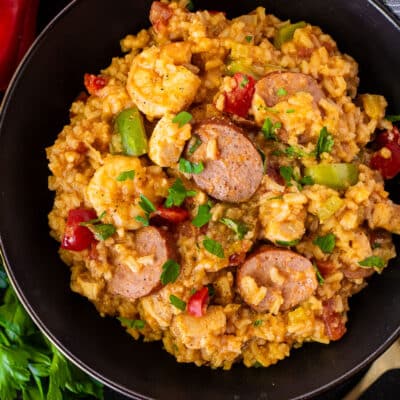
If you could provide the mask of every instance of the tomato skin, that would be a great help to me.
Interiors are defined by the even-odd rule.
[[[181,207],[175,206],[169,208],[162,206],[158,206],[155,215],[160,217],[168,222],[177,223],[183,222],[189,219],[190,215],[188,211],[185,209]]]
[[[335,341],[340,339],[346,332],[346,328],[341,314],[335,311],[334,311],[333,307],[334,303],[333,298],[323,302],[322,320],[323,319],[325,325],[325,329],[326,333],[330,340]]]
[[[207,304],[209,297],[209,290],[206,286],[194,293],[190,298],[187,305],[187,310],[190,315],[197,317],[202,317],[206,312],[207,308]]]
[[[108,79],[105,77],[92,74],[85,73],[84,76],[84,84],[87,90],[90,95],[96,95],[98,91],[104,87],[108,83]]]
[[[80,225],[81,222],[85,222],[97,218],[96,214],[93,210],[81,208],[77,208],[69,211],[67,222],[64,234],[62,240],[61,248],[68,250],[75,251],[81,251],[89,248],[95,240],[93,233],[86,227]]]
[[[255,90],[255,82],[254,78],[248,75],[241,73],[235,73],[233,76],[236,86],[229,92],[225,92],[225,102],[224,111],[233,114],[237,115],[244,118],[246,117],[250,108],[252,100]]]
[[[378,136],[375,142],[380,150],[374,153],[371,159],[370,164],[371,168],[378,170],[380,172],[384,179],[390,179],[396,176],[400,171],[400,135],[399,131],[397,127],[393,127],[391,131],[388,130],[378,135]],[[391,154],[389,158],[383,157],[382,153],[382,149],[387,149]]]

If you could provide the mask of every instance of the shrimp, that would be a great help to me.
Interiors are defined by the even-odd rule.
[[[195,97],[201,82],[200,78],[196,74],[191,71],[195,69],[193,65],[190,71],[190,63],[192,55],[189,42],[176,42],[165,45],[160,48],[154,46],[145,50],[134,58],[129,73],[127,83],[127,89],[132,99],[139,109],[150,118],[159,118],[168,112],[173,113],[178,113],[186,107],[191,104]]]
[[[129,230],[133,230],[142,227],[142,223],[136,220],[137,216],[145,217],[145,212],[139,205],[141,193],[156,205],[162,198],[167,196],[168,190],[168,180],[160,167],[156,166],[144,166],[139,158],[116,155],[110,155],[105,159],[104,164],[97,170],[89,183],[86,192],[86,199],[96,211],[98,216],[106,212],[103,221],[107,223],[112,223],[118,228],[123,228]],[[129,171],[134,171],[134,177],[123,180],[117,179],[121,174]]]

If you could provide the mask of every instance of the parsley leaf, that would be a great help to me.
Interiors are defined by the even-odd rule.
[[[260,156],[262,160],[263,168],[263,172],[265,175],[267,168],[267,163],[266,156],[264,152],[261,148],[257,147],[257,150],[260,155]]]
[[[294,171],[292,167],[288,166],[281,166],[279,170],[281,177],[284,179],[286,186],[290,187],[292,184],[291,182],[293,178]]]
[[[224,224],[229,228],[235,232],[240,240],[242,240],[245,235],[248,231],[247,227],[244,223],[233,220],[229,218],[223,218],[219,221]]]
[[[141,223],[145,227],[149,226],[149,220],[148,216],[145,217],[141,216],[137,216],[136,215],[135,220]]]
[[[315,270],[317,279],[319,284],[320,285],[324,284],[325,281],[317,266],[318,265],[314,262],[313,261],[313,266]]]
[[[300,239],[295,239],[297,240],[287,241],[278,240],[277,239],[276,244],[283,246],[291,247],[297,245],[300,241]]]
[[[252,41],[253,37],[252,35],[247,35],[245,38],[245,40],[249,43]]]
[[[280,88],[276,91],[277,96],[283,97],[281,96],[285,96],[289,93],[282,87]]]
[[[370,256],[361,261],[358,262],[358,263],[361,267],[368,268],[375,267],[381,269],[379,268],[384,268],[386,264],[384,260],[381,257],[377,256]]]
[[[254,320],[253,325],[254,327],[258,327],[262,325],[263,321],[263,320],[260,319],[255,321]]]
[[[391,122],[396,122],[400,121],[400,115],[388,115],[384,118],[387,120]]]
[[[104,217],[106,215],[106,211],[102,212],[99,217],[94,219],[82,222],[78,225],[82,226],[86,226],[85,227],[101,222],[101,221]]]
[[[149,214],[155,211],[156,211],[156,209],[154,205],[146,196],[141,193],[140,195],[140,199],[139,206],[144,210],[146,214]]]
[[[163,264],[162,269],[162,273],[160,277],[161,283],[164,285],[175,282],[178,277],[180,273],[180,265],[175,261],[171,259],[169,259]]]
[[[212,216],[210,212],[211,208],[209,204],[203,204],[198,207],[198,209],[196,217],[192,220],[192,224],[195,226],[199,228],[203,226],[209,222]]]
[[[288,109],[287,108],[286,113],[295,113],[295,109]]]
[[[172,119],[173,124],[174,123],[177,123],[181,129],[184,125],[188,123],[192,120],[192,116],[189,112],[183,111],[179,113]]]
[[[261,129],[265,139],[268,140],[273,140],[277,141],[278,139],[276,133],[276,131],[282,127],[282,125],[280,122],[272,123],[271,119],[270,118],[266,118]]]
[[[186,302],[182,300],[176,296],[172,294],[169,297],[170,303],[177,308],[182,311],[184,311],[186,308]]]
[[[204,170],[204,166],[202,162],[197,163],[193,163],[183,158],[180,158],[179,163],[179,170],[182,172],[190,174],[199,174]]]
[[[331,152],[332,149],[334,144],[334,140],[333,136],[329,133],[326,127],[323,127],[320,132],[316,147],[315,152],[316,157],[318,157],[324,152]]]
[[[378,242],[374,242],[371,247],[372,247],[372,249],[380,248],[381,246],[382,245]]]
[[[116,180],[120,182],[125,181],[129,179],[129,180],[133,180],[135,176],[135,171],[133,170],[128,170],[130,171],[125,171],[120,173],[116,179]]]
[[[213,297],[215,295],[215,291],[214,287],[211,283],[206,285],[208,289],[208,293],[209,297]]]
[[[94,234],[96,239],[104,241],[105,240],[111,236],[116,232],[116,229],[114,225],[110,224],[98,224],[90,227],[90,229]]]
[[[116,319],[118,319],[124,327],[128,328],[139,329],[143,329],[145,326],[145,321],[141,320],[136,320],[138,319],[133,320],[121,317],[120,317]]]
[[[194,136],[194,142],[189,148],[188,153],[191,155],[195,152],[202,143],[201,139],[197,136]]]
[[[181,179],[178,178],[174,183],[168,190],[168,196],[166,200],[165,205],[166,207],[179,206],[182,204],[186,197],[192,197],[196,195],[196,191],[192,190],[186,190]]]
[[[313,244],[317,245],[324,253],[332,253],[335,247],[336,241],[335,235],[332,233],[328,233],[328,234],[324,236],[320,236],[313,240]]]
[[[240,83],[240,87],[242,88],[245,88],[248,83],[249,83],[249,79],[247,75],[243,74],[242,79]]]
[[[312,177],[308,175],[304,176],[304,177],[300,179],[300,183],[304,185],[313,185],[314,183],[314,181]]]
[[[203,241],[203,245],[206,250],[210,253],[214,255],[219,258],[223,258],[225,257],[223,248],[222,248],[221,244],[214,240],[206,236],[204,240]]]
[[[288,156],[289,157],[296,157],[301,158],[307,156],[308,154],[300,148],[295,146],[289,146],[284,150],[284,154]]]

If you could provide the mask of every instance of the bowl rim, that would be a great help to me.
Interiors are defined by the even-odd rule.
[[[47,326],[43,323],[38,312],[33,309],[27,300],[13,272],[13,268],[10,265],[1,232],[0,230],[0,258],[8,275],[10,284],[16,294],[18,299],[24,307],[30,317],[41,332],[67,359],[91,377],[124,396],[140,400],[153,400],[150,397],[143,395],[125,387],[118,383],[109,379],[87,365],[74,354],[48,330]],[[26,66],[35,52],[37,47],[44,41],[60,19],[64,18],[69,12],[79,4],[79,0],[72,0],[65,7],[60,10],[42,30],[22,59],[12,77],[6,90],[2,101],[0,104],[0,136],[2,132],[2,127],[8,105],[18,82],[23,76]],[[289,400],[298,400],[311,399],[328,391],[341,383],[345,382],[372,363],[400,337],[400,325],[396,330],[377,348],[367,357],[352,368],[348,370],[333,380],[318,388],[298,396],[292,398]],[[395,14],[388,6],[381,1],[377,0],[366,0],[372,6],[392,25],[400,32],[400,17]]]

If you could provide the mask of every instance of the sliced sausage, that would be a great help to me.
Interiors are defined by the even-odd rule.
[[[325,97],[323,92],[315,79],[302,73],[294,72],[284,72],[277,71],[270,73],[256,83],[256,92],[264,101],[268,107],[272,107],[298,92],[307,92],[312,95],[316,104],[318,104],[321,99]]]
[[[114,275],[109,283],[108,288],[110,292],[127,298],[133,300],[144,296],[159,288],[161,284],[160,279],[163,264],[169,259],[176,260],[177,253],[175,244],[171,234],[167,231],[160,228],[150,226],[140,229],[136,234],[135,241],[135,245],[138,258],[146,256],[153,256],[150,263],[145,263],[142,268],[137,272],[132,271],[127,265],[121,264],[117,265]]]
[[[284,311],[296,306],[311,296],[314,292],[318,285],[314,268],[310,261],[306,258],[292,251],[268,246],[262,246],[257,252],[250,256],[238,270],[237,275],[237,283],[239,291],[245,301],[254,309],[259,312],[273,312]],[[257,299],[257,304],[253,303],[257,296],[255,293],[248,293],[252,288],[249,281],[246,277],[250,277],[257,284],[255,289],[262,287],[266,288],[265,297]]]
[[[263,166],[261,157],[255,147],[240,128],[225,119],[219,118],[212,118],[196,124],[193,134],[198,136],[202,143],[194,153],[190,155],[190,150],[187,151],[187,158],[193,162],[203,161],[204,169],[200,174],[194,174],[193,178],[197,185],[211,196],[219,200],[236,203],[246,201],[255,193],[263,177]]]

